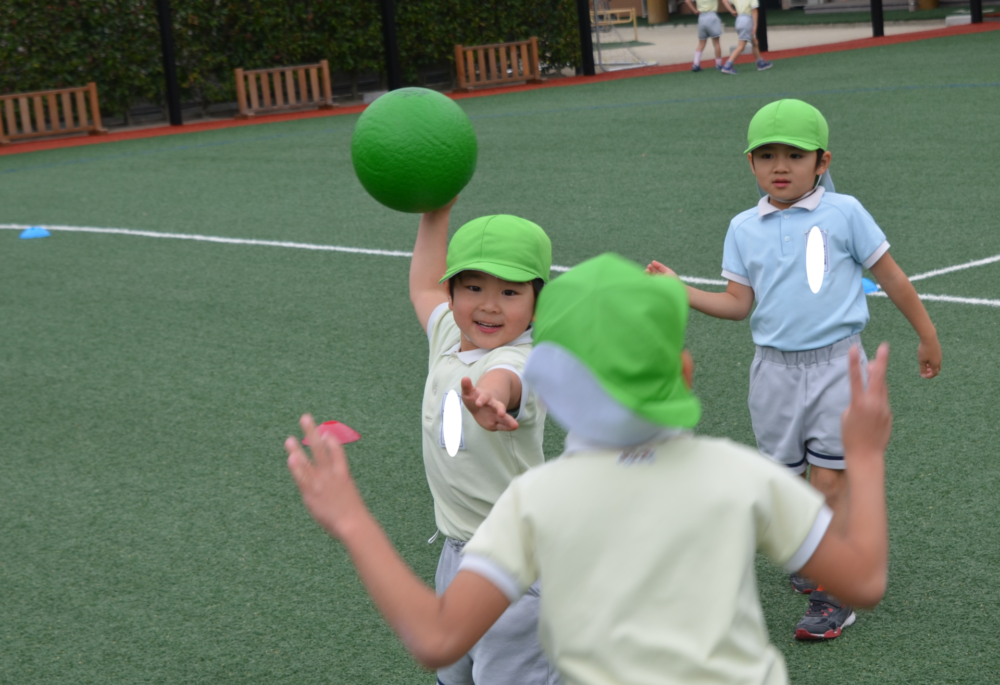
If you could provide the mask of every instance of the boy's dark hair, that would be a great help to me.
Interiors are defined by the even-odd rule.
[[[534,292],[536,305],[538,296],[545,283],[541,278],[537,278],[530,281]],[[450,278],[448,280],[449,293],[451,298],[454,299],[455,282],[461,273],[461,271]]]

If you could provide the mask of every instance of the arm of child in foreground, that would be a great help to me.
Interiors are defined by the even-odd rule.
[[[935,328],[925,308],[911,283],[903,271],[889,254],[885,253],[870,269],[882,289],[893,303],[905,316],[919,336],[918,355],[919,371],[922,378],[934,378],[940,371],[942,360],[942,352]]]
[[[434,669],[453,663],[469,650],[511,604],[503,593],[483,577],[468,571],[460,572],[440,598],[410,570],[367,509],[351,476],[342,446],[329,436],[321,437],[311,416],[305,414],[300,423],[310,443],[313,459],[309,459],[298,440],[289,436],[284,446],[289,454],[288,465],[309,512],[320,525],[344,544],[362,581],[381,613],[407,649],[425,668]]]
[[[888,531],[884,484],[885,476],[884,454],[891,434],[892,415],[888,400],[886,374],[889,354],[888,345],[883,343],[868,368],[868,388],[864,386],[860,364],[859,347],[853,347],[849,352],[850,375],[852,392],[851,403],[842,418],[842,431],[848,486],[847,522],[843,533],[835,533],[831,525],[810,559],[800,571],[803,575],[816,581],[827,591],[844,601],[857,606],[876,606],[883,596],[887,585]]]
[[[481,377],[478,384],[474,385],[469,377],[462,378],[462,399],[469,412],[484,429],[492,431],[513,431],[519,427],[518,422],[506,412],[520,407],[522,388],[520,378],[514,373],[506,369],[492,369]]]
[[[690,307],[705,314],[718,318],[736,320],[743,320],[750,313],[754,300],[754,292],[751,287],[729,280],[726,292],[709,292],[686,286]],[[655,275],[665,275],[677,277],[675,272],[658,261],[654,260],[646,268],[647,273]]]
[[[442,208],[422,215],[410,265],[409,282],[410,298],[422,328],[426,331],[428,322],[432,313],[440,304],[449,301],[448,283],[438,283],[441,276],[445,274],[448,242],[448,229],[451,208],[458,199],[457,197]]]

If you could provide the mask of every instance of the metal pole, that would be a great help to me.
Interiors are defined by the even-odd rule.
[[[582,56],[582,60],[581,64],[583,75],[592,76],[596,74],[593,52],[593,46],[591,36],[590,9],[589,0],[576,0],[579,24],[580,41]]]
[[[767,29],[766,12],[764,5],[762,1],[757,9],[758,15],[758,20],[756,37],[758,44],[758,50],[761,52],[766,52],[769,50],[768,43]]]
[[[382,33],[385,52],[387,83],[388,90],[395,90],[403,87],[394,13],[393,0],[381,0],[382,18]]]
[[[871,14],[873,37],[884,37],[884,30],[883,9],[882,0],[871,0]]]
[[[971,23],[975,24],[982,23],[983,21],[982,0],[970,0]]]
[[[166,97],[168,108],[170,125],[179,126],[183,124],[181,110],[179,88],[177,77],[174,43],[172,28],[171,11],[169,0],[159,0],[157,1],[161,37],[163,64],[166,83]]]

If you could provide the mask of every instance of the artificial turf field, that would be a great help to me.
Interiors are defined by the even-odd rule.
[[[426,342],[407,300],[407,258],[272,247],[54,231],[50,239],[20,241],[16,230],[3,230],[0,244],[0,683],[433,683],[404,652],[368,600],[343,550],[308,518],[286,469],[282,443],[304,411],[347,422],[364,436],[347,451],[363,494],[406,560],[431,581],[441,543],[426,544],[436,527],[420,455],[419,408],[426,371]],[[779,61],[769,72],[673,74],[464,100],[481,144],[478,172],[453,212],[453,228],[481,214],[514,213],[537,221],[552,237],[555,264],[570,266],[609,249],[643,263],[655,257],[687,275],[717,279],[727,222],[758,199],[743,157],[746,125],[757,108],[781,96],[801,97],[821,108],[831,125],[832,175],[839,191],[857,196],[887,232],[895,259],[911,275],[1000,254],[996,161],[1000,95],[995,62],[1000,32]],[[893,345],[890,379],[896,426],[887,459],[891,545],[890,586],[883,603],[829,644],[799,644],[790,636],[806,605],[780,570],[760,560],[758,581],[772,640],[784,652],[794,683],[979,683],[997,680],[1000,537],[995,526],[1000,480],[996,443],[1000,306],[927,301],[945,352],[942,376],[930,382],[917,378],[916,336],[888,299],[869,298],[872,319],[863,336],[870,354],[881,339]],[[352,115],[0,157],[0,223],[104,227],[405,251],[411,249],[418,219],[377,206],[356,182],[349,160]],[[748,323],[723,322],[693,313],[688,333],[704,415],[698,431],[754,444],[745,397],[752,344]],[[1000,262],[916,281],[917,292],[1000,300]],[[563,433],[549,421],[545,452],[558,456]]]

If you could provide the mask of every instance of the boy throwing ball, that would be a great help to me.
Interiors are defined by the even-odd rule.
[[[851,403],[843,418],[844,445],[850,465],[849,514],[841,530],[833,530],[822,496],[789,472],[745,446],[690,434],[700,415],[700,405],[689,389],[693,364],[683,345],[688,308],[684,286],[673,278],[649,278],[640,267],[615,255],[604,255],[579,265],[547,286],[539,298],[534,348],[524,376],[568,433],[564,456],[515,478],[465,548],[459,573],[442,596],[437,596],[406,567],[367,510],[351,478],[342,448],[331,438],[321,442],[309,415],[301,423],[314,448],[311,461],[293,437],[286,442],[289,466],[311,515],[346,547],[374,601],[408,650],[429,669],[448,663],[465,653],[538,578],[544,578],[540,624],[541,643],[568,685],[705,683],[780,685],[788,682],[783,658],[769,642],[754,578],[757,549],[792,571],[801,568],[853,603],[877,605],[886,586],[887,544],[883,454],[892,428],[884,376],[889,349],[880,347],[865,390],[857,347],[850,350]]]
[[[435,577],[437,591],[444,594],[457,574],[462,550],[513,478],[544,462],[542,445],[545,411],[521,380],[532,345],[531,325],[537,295],[550,276],[551,244],[543,229],[531,222],[511,215],[483,216],[462,226],[448,243],[448,224],[452,203],[422,216],[412,258],[409,279],[411,302],[429,341],[429,368],[422,408],[424,466],[434,502],[437,529],[446,536]],[[558,682],[537,641],[539,587],[535,585],[510,607],[483,638],[441,666],[437,674],[440,685],[547,685]],[[457,452],[448,453],[443,416],[450,391],[460,394],[465,406]]]
[[[722,275],[728,279],[727,291],[718,294],[687,287],[692,308],[718,318],[743,320],[757,303],[750,323],[757,350],[750,371],[749,407],[758,449],[796,474],[805,474],[808,463],[810,482],[823,493],[834,515],[833,528],[841,532],[848,519],[848,473],[840,417],[851,401],[849,350],[861,345],[860,334],[869,318],[861,271],[867,267],[919,335],[918,357],[920,376],[931,379],[939,373],[942,354],[934,326],[910,281],[888,253],[889,245],[882,230],[854,197],[834,193],[827,172],[830,162],[828,123],[818,110],[803,101],[786,99],[764,106],[750,122],[746,155],[763,196],[757,206],[736,216],[730,224],[724,246]],[[806,571],[804,577],[792,575],[793,589],[811,595],[809,610],[796,627],[796,639],[811,640],[835,638],[856,619],[849,600]],[[675,274],[655,260],[646,268],[650,273]]]

